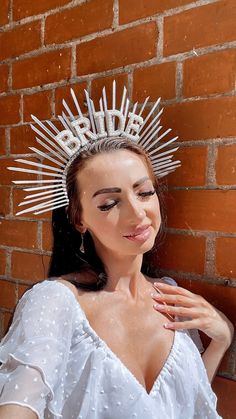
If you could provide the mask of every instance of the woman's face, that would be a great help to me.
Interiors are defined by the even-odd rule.
[[[132,255],[144,253],[152,248],[161,223],[159,203],[148,169],[142,157],[128,150],[116,150],[116,151],[97,155],[87,162],[85,168],[76,176],[79,184],[80,198],[82,209],[80,220],[83,226],[82,231],[88,230],[91,234],[95,244],[96,250],[102,249],[110,252],[114,252],[118,255]],[[77,227],[81,230],[79,223]]]

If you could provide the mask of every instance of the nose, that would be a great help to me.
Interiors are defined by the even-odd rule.
[[[134,222],[140,222],[140,220],[143,220],[146,216],[146,212],[143,206],[143,203],[134,198],[130,199],[129,198],[127,205],[127,219]]]

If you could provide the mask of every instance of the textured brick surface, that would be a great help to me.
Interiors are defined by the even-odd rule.
[[[22,125],[15,127],[11,128],[10,133],[10,150],[11,154],[22,154],[31,152],[32,151],[27,148],[30,146],[37,146],[37,143],[35,139],[36,135],[29,125]]]
[[[179,168],[173,173],[168,176],[168,184],[172,186],[202,186],[206,184],[206,175],[207,153],[207,147],[183,147],[178,150],[175,154],[175,160],[181,160],[181,167]]]
[[[0,155],[4,155],[6,152],[6,145],[5,130],[4,128],[0,128]]]
[[[217,52],[197,57],[184,61],[183,74],[183,96],[197,96],[211,94],[228,92],[234,89],[235,85],[236,57],[236,50],[225,50],[227,51]]]
[[[218,44],[235,40],[236,32],[235,20],[236,18],[236,5],[235,0],[225,0],[184,11],[178,14],[166,17],[164,21],[164,55],[170,55],[187,51],[197,48]]]
[[[17,279],[33,281],[35,282],[43,279],[47,276],[47,271],[50,258],[48,256],[36,254],[20,252],[12,252],[12,277]]]
[[[172,234],[167,235],[167,236],[161,252],[156,255],[162,268],[167,269],[178,271],[189,272],[201,274],[204,272],[205,252],[205,237],[197,237],[182,235]]]
[[[236,393],[236,382],[222,377],[216,377],[213,383],[213,390],[216,394],[218,398],[218,413],[225,419],[234,419],[235,405],[235,397],[232,396]]]
[[[17,123],[20,121],[20,97],[17,95],[12,95],[10,96],[6,96],[0,97],[0,124],[3,125],[8,125],[12,124]]]
[[[130,1],[124,0],[119,0],[120,23],[126,23],[158,13],[160,13],[166,10],[178,7],[186,4],[191,3],[191,0],[147,0],[149,1],[143,0],[128,0]]]
[[[14,0],[13,5],[13,16],[14,20],[17,20],[25,18],[25,17],[43,13],[51,9],[65,5],[71,1],[69,0],[43,0],[37,1],[27,0],[21,1],[23,0]]]
[[[13,88],[15,89],[36,86],[51,83],[53,83],[70,78],[71,70],[71,53],[70,49],[62,49],[64,50],[59,50],[47,52],[43,54],[13,63]]]
[[[41,44],[40,37],[40,33],[41,25],[39,21],[31,22],[23,25],[17,26],[11,30],[4,32],[0,33],[0,42],[1,46],[0,53],[0,60],[3,60],[7,58],[11,58],[17,56],[35,49],[39,48]]]
[[[46,44],[53,43],[59,43],[84,36],[94,32],[100,31],[105,29],[111,27],[113,19],[113,0],[93,0],[88,2],[83,3],[77,7],[59,12],[50,16],[46,19],[45,32],[45,40]]]
[[[176,62],[169,62],[161,64],[155,65],[150,67],[140,68],[134,71],[133,101],[144,101],[147,96],[150,96],[150,101],[154,101],[157,97],[161,97],[163,99],[170,99],[175,97],[176,66]]]
[[[31,222],[29,227],[28,221],[12,220],[5,220],[1,219],[0,222],[0,228],[1,244],[7,246],[12,246],[22,248],[32,249],[37,248],[37,226],[35,222]]]
[[[120,74],[118,75],[98,78],[92,81],[91,90],[91,94],[93,98],[96,109],[99,109],[99,100],[102,96],[102,90],[104,86],[106,90],[108,104],[108,108],[111,108],[112,104],[111,102],[112,100],[112,84],[114,79],[116,82],[116,102],[119,109],[121,103],[124,85],[127,89],[128,82],[128,78],[126,74]]]
[[[173,128],[173,134],[179,136],[180,140],[193,140],[236,136],[236,97],[221,97],[204,100],[199,100],[191,102],[180,103],[166,106],[162,118],[162,124],[170,126]]]
[[[63,99],[64,99],[70,108],[72,112],[76,115],[78,112],[74,104],[70,91],[71,87],[74,90],[82,112],[86,113],[87,111],[87,107],[85,107],[84,102],[85,98],[84,89],[87,89],[87,83],[85,82],[67,86],[59,87],[55,90],[55,110],[56,116],[61,115],[63,110],[65,113],[65,109],[62,103]],[[67,115],[67,110],[66,113]]]
[[[172,191],[168,200],[168,226],[176,228],[199,230],[214,231],[232,232],[236,233],[236,191],[232,190],[225,191],[213,190],[180,190],[178,191]]]
[[[6,92],[8,89],[8,80],[9,70],[9,66],[5,64],[1,65],[0,66],[0,81],[1,79],[0,86],[0,92]]]
[[[155,52],[157,39],[157,29],[155,23],[151,22],[121,31],[108,36],[100,37],[91,41],[85,42],[77,46],[77,74],[80,75],[99,72],[106,70],[128,65],[129,64],[151,59],[155,56]]]
[[[10,210],[9,199],[10,201],[10,189],[11,188],[7,187],[0,186],[0,197],[1,195],[0,204],[0,216],[5,216],[9,214]]]
[[[0,15],[0,26],[2,26],[8,23],[9,19],[9,0],[1,0]]]
[[[0,249],[0,275],[5,275],[6,265],[6,253],[5,251]]]
[[[52,115],[51,108],[52,91],[44,91],[30,95],[24,95],[23,100],[23,110],[24,108],[23,117],[25,122],[30,121],[32,121],[31,116],[31,114],[35,115],[38,118],[42,120],[46,119],[50,119]]]
[[[221,237],[216,239],[216,267],[217,275],[235,278],[236,279],[236,238],[232,237]]]
[[[43,250],[48,251],[52,251],[53,239],[52,235],[52,231],[51,222],[45,222],[43,223],[42,232],[42,246]]]
[[[218,149],[218,153],[216,163],[216,180],[218,184],[223,185],[221,184],[228,185],[236,185],[236,143],[231,145],[219,146]]]
[[[1,286],[0,301],[0,307],[10,309],[14,308],[16,300],[16,289],[15,284],[10,283],[12,282],[5,281],[1,281],[0,286]]]

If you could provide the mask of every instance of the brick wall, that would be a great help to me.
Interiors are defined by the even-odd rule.
[[[166,242],[159,256],[163,272],[175,277],[180,284],[204,296],[233,320],[236,321],[236,121],[235,73],[236,67],[236,0],[165,0],[93,0],[89,1],[49,0],[34,1],[28,0],[2,0],[0,14],[0,44],[0,162],[1,166],[0,235],[0,319],[1,335],[5,331],[16,302],[29,285],[40,280],[46,275],[51,250],[50,215],[15,217],[16,208],[23,195],[22,189],[11,185],[12,173],[5,169],[20,154],[28,154],[28,146],[34,144],[34,137],[29,126],[31,112],[42,119],[54,119],[61,111],[61,99],[69,97],[69,86],[73,86],[79,97],[83,98],[83,89],[87,88],[97,98],[102,85],[110,86],[113,79],[120,85],[126,84],[133,101],[142,101],[148,94],[153,101],[159,94],[165,107],[162,122],[180,136],[181,149],[177,152],[183,163],[182,168],[169,177],[168,214],[168,228]],[[236,339],[222,362],[214,387],[219,396],[219,406],[224,418],[233,418],[233,400],[231,396],[236,390]]]

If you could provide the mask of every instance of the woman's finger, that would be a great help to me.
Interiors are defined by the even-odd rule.
[[[195,319],[193,320],[191,320],[179,322],[173,321],[174,322],[165,323],[164,327],[168,329],[177,330],[197,329],[200,329],[199,324],[200,326],[200,324],[199,320]]]
[[[201,318],[205,317],[207,313],[201,309],[201,310],[194,308],[188,308],[180,306],[180,307],[165,305],[167,304],[154,304],[153,306],[156,310],[161,312],[170,314],[173,316],[187,317],[200,319],[198,318],[203,317]]]
[[[197,303],[198,302],[193,299],[185,296],[180,295],[162,294],[155,293],[157,294],[152,293],[151,295],[154,301],[177,305],[187,307],[191,307]]]
[[[155,289],[159,292],[169,294],[180,294],[186,296],[190,298],[192,298],[197,295],[188,290],[184,288],[177,286],[166,284],[165,284],[161,282],[154,282],[156,283],[152,284]]]

